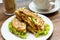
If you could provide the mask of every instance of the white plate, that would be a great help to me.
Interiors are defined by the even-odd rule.
[[[35,12],[42,14],[47,14],[55,12],[59,10],[60,6],[58,5],[60,5],[60,1],[58,0],[56,0],[55,3],[51,2],[49,2],[53,5],[55,5],[53,8],[47,11],[42,11],[36,8],[35,4],[33,3],[35,2],[31,2],[29,5],[29,9]]]
[[[8,28],[8,23],[16,16],[13,16],[7,19],[3,24],[1,30],[2,36],[7,40],[44,40],[48,39],[51,35],[53,31],[53,25],[50,19],[43,15],[37,14],[42,17],[46,24],[47,22],[50,26],[50,29],[48,34],[43,36],[41,36],[37,38],[32,34],[31,33],[27,33],[27,38],[26,39],[22,39],[11,33]]]

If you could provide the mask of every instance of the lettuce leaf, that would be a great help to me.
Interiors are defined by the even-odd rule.
[[[47,35],[50,29],[50,28],[49,24],[45,24],[45,28],[46,29],[42,30],[37,31],[37,32],[35,36],[38,37],[41,35]]]
[[[8,27],[10,32],[17,35],[18,36],[24,39],[26,38],[26,33],[15,30],[14,29],[12,25],[12,22],[9,22]]]
[[[8,27],[10,32],[14,34],[15,34],[21,38],[25,39],[26,37],[26,33],[25,33],[15,30],[14,29],[12,26],[12,22],[9,22],[9,23]],[[38,30],[36,34],[35,33],[35,37],[38,37],[42,35],[47,35],[50,29],[50,28],[49,24],[45,24],[45,29],[43,30]]]

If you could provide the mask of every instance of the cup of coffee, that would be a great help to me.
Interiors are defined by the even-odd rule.
[[[52,0],[33,0],[34,4],[35,4],[36,8],[43,10],[50,10],[51,8],[51,6],[50,1]]]

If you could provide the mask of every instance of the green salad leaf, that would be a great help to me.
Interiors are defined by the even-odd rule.
[[[35,36],[38,37],[41,35],[47,35],[50,29],[50,28],[49,24],[45,24],[45,28],[46,29],[42,30],[37,31],[37,32]]]
[[[10,32],[17,35],[18,36],[25,39],[26,37],[26,33],[15,30],[14,29],[12,25],[12,21],[11,23],[10,21],[8,27]]]
[[[18,36],[24,39],[26,38],[26,33],[15,30],[14,29],[12,25],[12,21],[11,23],[10,21],[8,27],[10,32],[17,35]],[[34,35],[37,37],[39,37],[41,35],[47,35],[50,29],[50,28],[49,24],[45,24],[45,29],[43,30],[36,31],[38,32]]]

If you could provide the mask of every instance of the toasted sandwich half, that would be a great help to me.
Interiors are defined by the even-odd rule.
[[[22,21],[22,20],[28,24],[27,30],[28,29],[29,30],[33,33],[36,34],[38,30],[44,30],[44,22],[42,18],[35,13],[34,13],[30,11],[25,8],[19,8],[19,9],[15,11],[15,13],[18,19]],[[34,32],[31,31],[32,29]]]
[[[11,33],[15,34],[20,37],[25,39],[26,37],[26,24],[25,23],[20,21],[15,17],[9,24],[9,28],[10,32],[13,32]]]

